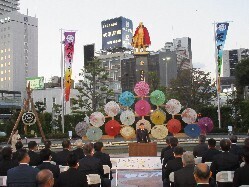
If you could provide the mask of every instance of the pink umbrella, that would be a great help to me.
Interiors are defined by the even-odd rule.
[[[199,118],[198,124],[201,129],[202,134],[203,133],[207,133],[212,131],[214,124],[213,126],[213,121],[208,117],[204,117],[200,119]]]
[[[145,100],[139,100],[135,105],[135,109],[136,113],[140,116],[145,116],[150,113],[151,108],[150,104]]]
[[[146,82],[142,81],[141,81],[137,83],[136,84],[134,88],[134,92],[139,96],[142,97],[146,96],[149,92],[150,89],[148,84]]]

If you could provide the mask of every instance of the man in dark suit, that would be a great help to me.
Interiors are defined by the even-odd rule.
[[[111,170],[112,166],[112,163],[111,163],[109,154],[104,153],[103,150],[103,143],[101,142],[96,142],[94,145],[95,152],[93,156],[96,158],[98,158],[101,162],[102,165],[108,165],[110,168]],[[105,178],[109,178],[109,174],[105,174],[104,176]],[[111,177],[112,180],[112,173],[110,173]]]
[[[54,159],[57,165],[67,166],[67,159],[68,155],[72,152],[70,152],[71,144],[69,140],[63,140],[62,143],[63,150],[59,152],[56,153],[55,158],[56,159]]]
[[[79,139],[75,141],[75,144],[77,148],[74,150],[73,151],[78,157],[79,160],[83,158],[85,156],[83,150],[82,146],[83,148],[83,144],[82,140]]]
[[[29,165],[32,166],[37,166],[42,163],[41,159],[39,154],[34,151],[37,151],[37,143],[34,141],[30,141],[28,144],[29,151],[28,152],[30,159]]]
[[[55,180],[59,177],[60,171],[60,169],[58,165],[54,165],[50,163],[51,161],[51,150],[49,149],[43,149],[40,151],[40,155],[42,162],[43,160],[42,164],[38,165],[37,167],[39,170],[48,169],[53,173],[53,176]]]
[[[164,157],[164,152],[170,149],[170,143],[169,142],[170,138],[171,137],[167,136],[166,141],[166,147],[164,147],[161,151],[161,155],[160,160],[161,158],[161,164]]]
[[[193,173],[194,171],[195,162],[193,154],[190,152],[185,152],[182,157],[183,167],[183,168],[179,170],[174,172],[174,186],[177,187],[196,187],[196,181],[195,181]]]
[[[54,179],[53,174],[50,170],[46,169],[42,169],[44,170],[39,171],[36,177],[38,187],[53,187],[54,185]]]
[[[18,162],[18,158],[17,160],[18,154],[18,150],[22,149],[23,147],[23,145],[21,141],[19,141],[15,144],[16,152],[13,153],[12,160]]]
[[[147,128],[146,130],[145,127],[143,123],[140,123],[139,128],[138,130],[137,128],[136,134],[137,142],[140,143],[147,143],[151,141],[149,136]]]
[[[197,187],[210,187],[211,185],[209,184],[209,180],[212,174],[208,166],[204,163],[199,163],[201,164],[197,164],[197,165],[194,169],[194,177],[196,181],[197,185]]]
[[[80,172],[79,173],[78,166],[79,166],[78,159],[77,155],[74,153],[70,153],[67,159],[68,166],[70,167],[67,171],[63,172],[59,175],[59,177],[57,181],[57,185],[55,186],[62,187],[88,187],[88,185],[86,175],[85,175]]]
[[[79,168],[78,168],[80,172],[84,175],[92,174],[96,174],[100,175],[101,179],[101,186],[106,187],[111,187],[111,182],[109,179],[105,178],[104,177],[104,172],[103,167],[100,160],[97,158],[93,157],[94,152],[94,148],[92,143],[86,143],[83,147],[83,152],[84,150],[85,157],[80,160],[79,163]]]
[[[212,138],[211,137],[208,141],[208,150],[202,157],[202,163],[208,162],[212,162],[213,161],[213,157],[218,154],[221,153],[220,151],[216,149],[216,140]]]
[[[205,142],[206,140],[206,136],[204,135],[200,135],[198,139],[199,140],[199,144],[194,147],[193,152],[194,157],[202,157],[205,153],[206,152],[208,151],[208,146]]]
[[[176,146],[174,149],[174,155],[175,159],[171,160],[169,160],[166,166],[165,170],[162,171],[165,173],[162,173],[163,179],[163,187],[170,187],[170,185],[169,176],[171,172],[174,172],[182,168],[183,167],[182,158],[183,152],[183,148],[179,146]]]
[[[19,187],[23,186],[28,187],[35,187],[37,186],[36,181],[36,176],[39,171],[38,169],[28,165],[30,158],[26,150],[27,149],[21,149],[19,150],[18,151],[18,156],[19,166],[12,168],[7,171],[7,186],[12,187]]]
[[[52,161],[56,161],[54,160],[55,158],[55,151],[54,153],[51,149],[52,142],[50,140],[46,140],[44,143],[44,149],[50,149],[52,158]]]
[[[235,170],[233,181],[233,187],[238,187],[242,185],[249,185],[249,179],[248,175],[249,171],[249,151],[248,151],[243,154],[243,160],[245,161],[245,165],[242,167]]]
[[[18,166],[18,162],[16,162],[11,160],[12,154],[12,148],[10,147],[4,147],[2,150],[2,156],[3,158],[1,162],[0,160],[0,176],[7,176],[7,171],[12,168]]]
[[[235,155],[229,152],[231,145],[231,143],[229,139],[223,139],[220,141],[220,145],[222,152],[219,154],[218,154],[213,157],[213,161],[210,168],[211,168],[212,174],[215,179],[217,173],[220,171],[235,171],[240,166],[239,163],[238,156]]]
[[[164,169],[166,165],[169,160],[173,160],[175,158],[174,155],[173,151],[174,153],[174,149],[178,144],[178,139],[174,137],[171,137],[170,140],[170,149],[164,152],[164,156],[162,169],[163,167]]]
[[[233,135],[230,137],[231,145],[231,147],[229,152],[234,154],[238,156],[239,156],[240,159],[241,156],[241,151],[242,153],[241,147],[237,145],[237,136]]]

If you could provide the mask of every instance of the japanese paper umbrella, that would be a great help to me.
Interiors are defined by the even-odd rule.
[[[158,90],[153,91],[150,95],[150,100],[152,104],[157,106],[162,105],[165,101],[165,95],[162,91]]]
[[[103,134],[101,129],[97,127],[91,127],[87,130],[86,135],[89,140],[98,140],[102,137],[102,133]]]
[[[150,113],[151,107],[149,103],[145,100],[139,100],[137,103],[136,101],[135,108],[136,113],[140,116],[145,116]]]
[[[199,136],[201,131],[200,127],[198,125],[194,124],[190,124],[188,125],[184,128],[184,130],[185,134],[192,138],[195,138]]]
[[[82,121],[84,122],[79,122],[75,127],[75,131],[77,135],[81,137],[85,136],[87,131],[90,126],[91,125],[86,123],[88,122]]]
[[[120,109],[119,105],[115,102],[113,101],[111,101],[107,103],[104,108],[105,112],[108,116],[113,117],[117,115],[119,113]]]
[[[155,110],[151,113],[150,118],[153,124],[154,123],[156,125],[161,125],[165,122],[166,118],[166,115],[162,110],[158,109],[156,110]]]
[[[181,129],[181,122],[179,120],[175,119],[172,119],[168,121],[167,124],[168,131],[174,134],[177,134]]]
[[[140,124],[143,123],[145,127],[145,129],[149,130],[147,131],[150,132],[151,128],[151,124],[148,120],[142,119],[140,120],[136,123],[136,129],[138,129]]]
[[[120,130],[120,134],[126,139],[130,139],[135,137],[135,132],[134,128],[133,128],[130,126],[126,126],[122,127],[122,129]]]
[[[135,97],[131,92],[127,91],[126,91],[122,93],[119,98],[119,103],[124,106],[130,107],[134,102],[135,101]]]
[[[181,105],[179,101],[175,99],[171,99],[166,103],[165,108],[168,113],[172,115],[175,115],[179,113],[181,109]]]
[[[213,121],[208,117],[204,117],[200,119],[199,118],[198,124],[201,129],[202,134],[203,133],[207,133],[212,131],[214,124],[213,126]]]
[[[123,111],[120,116],[120,120],[123,125],[132,125],[135,121],[135,114],[130,110],[125,110],[127,111]]]
[[[196,121],[197,115],[196,111],[190,108],[188,108],[184,110],[181,115],[183,121],[188,124],[192,124]]]
[[[115,120],[112,120],[108,121],[105,125],[105,132],[110,136],[115,136],[119,134],[121,127],[118,121]]]
[[[90,122],[93,126],[98,127],[102,126],[104,124],[105,120],[105,119],[104,115],[100,112],[95,112],[91,114],[90,117]]]
[[[168,129],[163,125],[156,125],[151,129],[151,133],[154,138],[159,139],[164,139],[168,134]]]
[[[148,84],[144,81],[141,81],[137,83],[136,84],[134,88],[134,92],[140,97],[143,97],[147,95],[148,94],[150,89]]]

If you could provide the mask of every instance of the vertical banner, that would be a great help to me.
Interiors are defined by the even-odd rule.
[[[216,42],[217,57],[217,61],[218,65],[217,64],[218,70],[218,74],[217,89],[219,93],[220,91],[220,77],[222,64],[223,50],[225,42],[228,29],[229,23],[225,22],[223,23],[217,23],[216,26],[216,38],[215,36]]]
[[[75,36],[75,32],[64,32],[65,39],[64,42],[64,52],[65,70],[64,82],[65,96],[65,100],[66,102],[69,101],[70,90],[71,86],[71,80],[72,70],[72,66],[74,51]]]

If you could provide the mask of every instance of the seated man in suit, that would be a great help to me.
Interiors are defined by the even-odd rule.
[[[69,140],[63,140],[62,143],[63,150],[59,152],[56,153],[55,158],[56,159],[54,159],[57,165],[67,166],[67,159],[68,155],[72,152],[70,152],[71,146],[71,144]]]
[[[81,139],[79,139],[75,141],[75,144],[77,148],[74,150],[73,151],[78,157],[79,160],[83,158],[85,156],[83,150],[83,143]]]
[[[183,152],[183,148],[179,146],[176,146],[174,149],[174,155],[175,159],[171,160],[169,160],[166,166],[165,170],[162,171],[165,173],[162,173],[163,179],[163,187],[170,187],[170,185],[169,176],[171,172],[174,172],[182,168],[183,167],[182,158]]]
[[[109,154],[104,153],[103,150],[103,143],[101,142],[97,142],[94,144],[94,148],[95,152],[93,156],[99,159],[100,159],[102,165],[107,165],[111,168],[110,169],[112,168],[112,163],[111,163]],[[104,176],[105,178],[109,178],[109,174],[105,174]],[[112,173],[110,173],[111,177],[112,180]]]
[[[235,170],[233,181],[233,185],[234,187],[238,187],[242,185],[248,185],[249,187],[249,179],[248,175],[249,171],[249,151],[245,152],[244,153],[242,156],[244,161],[245,161],[245,165],[242,167]]]
[[[94,147],[92,143],[86,143],[83,147],[83,152],[84,150],[85,157],[80,160],[79,163],[79,171],[84,175],[92,174],[96,174],[100,175],[101,179],[101,186],[106,187],[111,187],[111,182],[109,179],[105,178],[104,177],[104,172],[103,167],[100,160],[97,158],[93,157],[94,151]]]
[[[37,182],[38,186],[39,187],[53,187],[54,185],[54,181],[53,174],[50,170],[46,169],[42,169],[44,170],[39,171],[36,177]]]
[[[40,155],[42,162],[43,160],[42,164],[41,164],[36,167],[40,170],[46,169],[50,170],[53,174],[53,176],[55,180],[57,179],[60,173],[60,169],[58,165],[54,165],[50,163],[51,161],[51,150],[49,149],[43,149],[40,151]]]
[[[164,152],[170,149],[170,143],[169,142],[170,138],[168,135],[166,138],[166,147],[164,147],[161,151],[161,155],[160,160],[161,158],[161,164],[164,157]]]
[[[211,168],[212,173],[214,178],[215,178],[217,173],[220,171],[235,171],[240,166],[239,163],[238,156],[235,155],[229,152],[231,145],[231,143],[229,139],[222,139],[220,142],[220,146],[222,151],[221,153],[216,155],[213,157],[213,161],[210,168]]]
[[[46,140],[44,143],[44,149],[50,149],[52,158],[52,161],[54,161],[55,157],[55,151],[54,153],[51,149],[52,142],[50,140]]]
[[[196,182],[194,178],[193,171],[194,173],[195,162],[193,154],[190,152],[185,152],[182,157],[183,167],[183,168],[179,170],[174,172],[174,186],[177,187],[196,187]]]
[[[79,165],[78,160],[79,162],[77,155],[74,153],[70,153],[67,159],[68,166],[70,167],[67,171],[60,173],[59,177],[57,181],[57,185],[55,186],[62,187],[88,187],[88,185],[86,175],[83,175],[80,171],[79,173],[78,167]]]
[[[22,149],[23,147],[23,145],[21,141],[19,141],[15,144],[16,152],[13,153],[12,160],[18,162],[17,155],[18,157],[18,150]]]
[[[206,136],[204,135],[200,135],[198,139],[199,140],[199,144],[194,147],[193,152],[194,157],[202,157],[208,150],[208,146],[205,142],[206,140]]]
[[[37,151],[38,147],[37,149],[37,143],[34,141],[30,141],[28,144],[29,151],[28,152],[30,159],[29,165],[32,166],[37,166],[42,163],[41,159],[39,154],[34,151]]]
[[[140,143],[147,143],[151,141],[149,136],[147,128],[146,130],[145,127],[143,123],[140,123],[139,125],[139,129],[137,129],[136,134],[137,142]]]
[[[199,163],[201,164],[197,164],[197,165],[194,169],[194,177],[196,181],[197,185],[197,187],[210,187],[211,185],[209,184],[209,180],[212,175],[212,173],[209,168],[205,163]]]
[[[163,167],[164,169],[165,167],[165,166],[169,160],[173,160],[175,158],[174,156],[174,152],[173,154],[174,149],[178,144],[178,139],[174,137],[171,137],[170,140],[170,149],[164,152]]]
[[[27,149],[22,149],[18,150],[18,156],[19,166],[12,168],[7,171],[7,186],[12,187],[17,187],[21,186],[30,187],[36,187],[36,176],[39,171],[38,169],[28,165],[30,160],[30,158],[26,150]]]
[[[7,176],[7,171],[11,168],[16,167],[14,166],[18,166],[18,162],[14,161],[11,160],[12,156],[12,148],[10,147],[4,147],[2,150],[2,160],[0,162],[0,176]]]
[[[230,137],[231,145],[231,147],[229,152],[234,154],[238,156],[239,156],[240,159],[241,156],[241,151],[242,153],[241,147],[237,145],[237,136],[233,135]]]
[[[202,156],[202,160],[203,164],[205,162],[211,162],[213,161],[213,157],[218,154],[221,153],[220,151],[216,149],[216,140],[212,138],[211,137],[208,141],[208,151]]]

